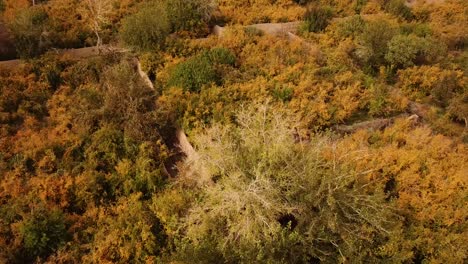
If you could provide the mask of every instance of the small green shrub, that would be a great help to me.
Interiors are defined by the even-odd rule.
[[[337,27],[337,31],[338,35],[342,38],[353,37],[355,37],[362,33],[365,27],[365,22],[363,18],[359,15],[355,15],[338,22]]]
[[[217,81],[216,71],[213,66],[210,62],[208,58],[203,56],[197,56],[191,58],[184,62],[177,65],[173,71],[168,82],[168,86],[177,86],[181,87],[185,90],[196,92],[200,91],[201,87],[206,84]]]
[[[358,38],[358,42],[360,45],[356,51],[355,54],[361,62],[364,65],[370,69],[378,69],[378,67],[385,64],[385,56],[388,50],[388,44],[394,36],[398,34],[398,28],[389,21],[385,19],[378,19],[378,20],[367,22],[362,33]]]
[[[100,171],[108,172],[113,171],[119,160],[126,156],[125,140],[122,132],[118,130],[107,127],[103,127],[92,135],[91,140],[92,138],[91,144],[86,148],[85,152],[85,156],[89,164],[90,168]]]
[[[261,36],[265,35],[263,34],[265,33],[261,30],[254,27],[244,27],[243,29],[246,35],[250,38]]]
[[[431,28],[428,24],[414,23],[402,23],[400,27],[400,32],[405,35],[413,34],[419,37],[427,37],[432,36],[433,32]]]
[[[222,77],[219,70],[223,65],[234,66],[236,59],[234,54],[229,50],[225,48],[216,48],[205,52],[197,56],[190,58],[186,61],[177,65],[170,76],[168,83],[169,86],[179,86],[188,91],[199,92],[203,85],[211,83],[220,83]]]
[[[37,209],[39,210],[34,210],[31,216],[22,222],[19,228],[19,232],[22,238],[23,247],[26,254],[20,257],[30,260],[33,260],[37,257],[45,257],[54,251],[59,247],[65,243],[68,237],[65,219],[62,212],[58,210],[49,211],[44,208]]]
[[[304,23],[302,26],[302,30],[309,32],[319,32],[323,30],[328,26],[330,21],[333,16],[333,11],[330,7],[324,6],[315,5],[311,5],[307,10],[304,16]]]
[[[422,38],[412,34],[410,35],[398,35],[392,38],[392,39],[388,44],[388,50],[385,56],[385,58],[392,67],[399,68],[404,68],[419,64],[430,62],[436,60],[439,55],[445,52],[443,45],[436,43],[430,38]]]
[[[412,19],[414,17],[410,8],[406,5],[406,1],[404,0],[391,0],[385,4],[384,9],[389,13],[394,15],[405,19],[408,20]]]
[[[354,10],[356,14],[360,14],[363,7],[367,4],[368,0],[357,0],[355,1]]]
[[[124,19],[122,25],[120,32],[120,36],[123,42],[128,46],[141,51],[150,51],[159,49],[165,46],[166,37],[169,35],[171,27],[168,15],[163,4],[156,2],[152,2],[142,6],[138,12]]]
[[[222,64],[227,65],[234,66],[236,59],[235,55],[228,49],[220,47],[216,48],[214,48],[204,53],[203,56],[206,56],[211,63],[214,64]]]
[[[284,102],[288,102],[292,99],[294,92],[294,90],[290,88],[291,87],[277,85],[272,92],[273,97],[278,100]]]
[[[208,23],[211,17],[213,10],[214,5],[213,5],[212,1],[202,0],[166,0],[166,10],[168,18],[170,19],[171,29],[173,32],[180,31],[190,31],[199,34],[208,31]]]

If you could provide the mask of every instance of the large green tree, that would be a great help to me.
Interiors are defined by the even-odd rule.
[[[190,212],[184,225],[185,230],[177,257],[188,260],[194,258],[200,262],[208,262],[215,258],[222,258],[224,262],[263,263],[302,263],[319,260],[327,262],[378,260],[378,247],[392,230],[394,216],[378,189],[367,190],[372,183],[364,180],[364,172],[355,170],[350,162],[352,152],[347,156],[338,156],[334,151],[334,144],[328,136],[316,136],[304,141],[295,136],[290,117],[262,104],[261,106],[249,109],[242,109],[236,117],[237,126],[214,126],[196,138],[198,155],[189,158],[189,171],[186,176],[194,179],[202,189],[200,198]]]

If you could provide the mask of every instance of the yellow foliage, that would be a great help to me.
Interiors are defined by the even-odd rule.
[[[291,0],[281,0],[277,1],[267,0],[256,0],[252,1],[234,0],[220,0],[218,2],[221,13],[226,17],[229,22],[236,24],[241,24],[246,25],[259,23],[280,22],[295,21],[300,20],[305,12],[305,8],[296,4]]]
[[[394,200],[400,211],[405,217],[409,226],[404,237],[397,238],[403,246],[409,248],[415,247],[430,260],[454,262],[461,262],[466,257],[467,247],[467,232],[465,220],[468,215],[466,204],[468,177],[466,165],[468,161],[468,150],[464,144],[456,143],[451,139],[441,135],[435,135],[427,126],[415,127],[411,121],[404,119],[396,120],[394,125],[381,132],[359,131],[346,139],[339,145],[343,152],[362,151],[361,159],[356,161],[357,167],[373,169],[369,174],[369,178],[380,179],[390,198]]]

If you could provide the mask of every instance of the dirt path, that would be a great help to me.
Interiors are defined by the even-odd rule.
[[[280,35],[285,35],[289,33],[297,33],[299,27],[302,22],[300,21],[296,21],[298,22],[276,23],[268,23],[256,24],[245,26],[245,28],[254,28],[263,32],[266,34],[279,36]],[[222,27],[215,25],[212,30],[212,34],[221,37],[223,36],[226,30],[226,27]]]

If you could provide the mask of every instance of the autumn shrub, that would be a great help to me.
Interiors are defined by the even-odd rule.
[[[164,47],[166,38],[171,31],[171,24],[167,13],[163,4],[158,2],[151,2],[141,6],[138,12],[125,18],[122,23],[122,26],[120,30],[120,36],[123,42],[130,47],[134,48],[141,51],[146,51],[157,50]]]
[[[335,262],[349,260],[378,260],[378,245],[392,230],[394,216],[377,188],[371,193],[366,192],[366,182],[344,157],[334,155],[332,142],[328,136],[313,136],[307,142],[295,138],[294,122],[278,108],[274,110],[265,105],[240,109],[235,119],[237,125],[227,126],[216,125],[194,138],[198,154],[187,161],[189,169],[183,179],[190,179],[196,182],[201,190],[200,198],[190,211],[183,226],[185,231],[179,245],[175,259],[199,262],[206,262],[217,256],[219,261],[228,262],[302,263],[312,261]]]
[[[134,263],[155,262],[156,258],[160,254],[166,243],[166,236],[162,225],[159,220],[153,212],[149,210],[148,206],[145,202],[140,200],[140,194],[135,194],[127,198],[121,198],[116,204],[105,209],[101,209],[96,222],[99,227],[96,231],[93,244],[91,245],[90,252],[84,258],[87,262],[94,263],[101,262]]]
[[[363,130],[344,140],[341,151],[347,152],[361,148],[360,142],[367,141],[372,153],[358,162],[365,166],[372,164],[373,171],[370,176],[388,180],[386,186],[388,198],[394,200],[399,212],[404,216],[403,232],[392,242],[382,248],[387,254],[395,257],[392,262],[413,262],[417,260],[423,262],[451,262],[462,263],[467,257],[466,221],[464,221],[468,214],[464,201],[467,194],[466,164],[467,151],[466,144],[434,132],[427,125],[417,126],[410,118],[395,119],[395,123],[382,131],[375,131]]]
[[[467,81],[467,79],[460,70],[454,70],[444,69],[436,65],[434,66],[424,66],[407,68],[398,72],[398,86],[413,99],[422,100],[428,100],[442,106],[447,106],[449,100],[455,97],[463,92]]]
[[[463,50],[466,46],[468,42],[468,27],[464,26],[468,23],[468,17],[466,14],[466,2],[462,0],[452,0],[440,5],[421,6],[421,9],[425,9],[428,13],[428,22],[434,32],[438,35],[439,39],[447,45],[451,49]]]
[[[92,78],[96,70],[100,71],[98,83],[92,83],[82,86],[74,92],[75,100],[80,103],[72,106],[72,111],[73,117],[79,126],[80,130],[90,131],[94,131],[101,126],[110,125],[120,129],[124,132],[125,136],[138,140],[148,137],[147,139],[153,139],[159,136],[154,131],[156,124],[152,112],[154,109],[154,101],[155,91],[148,86],[135,71],[133,62],[125,59],[120,62],[102,69],[97,68],[82,69],[86,71],[91,71],[92,75],[86,76]],[[76,78],[82,74],[72,77]]]
[[[273,91],[272,90],[272,94],[274,98],[283,102],[287,102],[291,100],[294,93],[293,89],[292,89],[289,87],[285,86],[281,87],[281,85],[276,85]]]
[[[50,0],[43,4],[49,17],[49,26],[48,31],[50,35],[51,41],[56,48],[80,48],[86,45],[95,44],[95,40],[91,41],[94,37],[91,26],[91,24],[94,26],[91,21],[92,16],[89,11],[88,5],[93,2],[85,1],[63,0]],[[106,19],[109,12],[109,7],[102,5],[102,8],[97,12],[100,12],[100,19]],[[97,4],[105,3],[103,0],[92,1]],[[105,11],[107,15],[102,15]],[[101,35],[106,35],[102,31]],[[107,35],[105,40],[108,40]]]
[[[330,20],[333,16],[333,11],[330,7],[326,6],[322,6],[315,4],[309,6],[304,16],[304,22],[302,26],[302,30],[309,32],[319,32],[324,30],[328,25]]]
[[[259,23],[279,22],[296,21],[300,20],[305,11],[305,7],[294,3],[290,0],[283,0],[277,1],[265,0],[243,1],[222,0],[218,0],[217,3],[222,14],[230,24],[236,24],[249,25]],[[238,11],[242,10],[242,12]]]
[[[310,3],[311,2],[313,1],[311,0],[294,0],[294,2],[300,5],[306,5]]]
[[[468,126],[468,91],[465,89],[464,93],[459,96],[452,99],[449,104],[448,109],[448,113],[454,120],[459,122],[463,122],[465,126]]]
[[[108,69],[103,75],[103,79],[101,85],[104,103],[102,107],[104,119],[113,124],[117,124],[124,132],[126,136],[136,139],[152,139],[158,136],[154,133],[155,125],[151,112],[155,106],[153,101],[156,92],[148,86],[135,71],[134,65],[130,61],[123,60],[122,62]]]
[[[114,170],[114,168],[121,159],[125,158],[127,154],[127,150],[125,146],[125,139],[122,132],[118,130],[107,127],[103,127],[92,135],[90,143],[87,147],[85,151],[85,156],[90,166],[90,168],[105,172],[109,172]]]
[[[372,84],[369,88],[368,93],[369,99],[367,107],[369,115],[374,117],[389,116],[395,115],[405,111],[408,104],[407,98],[403,95],[396,89],[392,89],[392,88],[382,83],[377,82]]]

